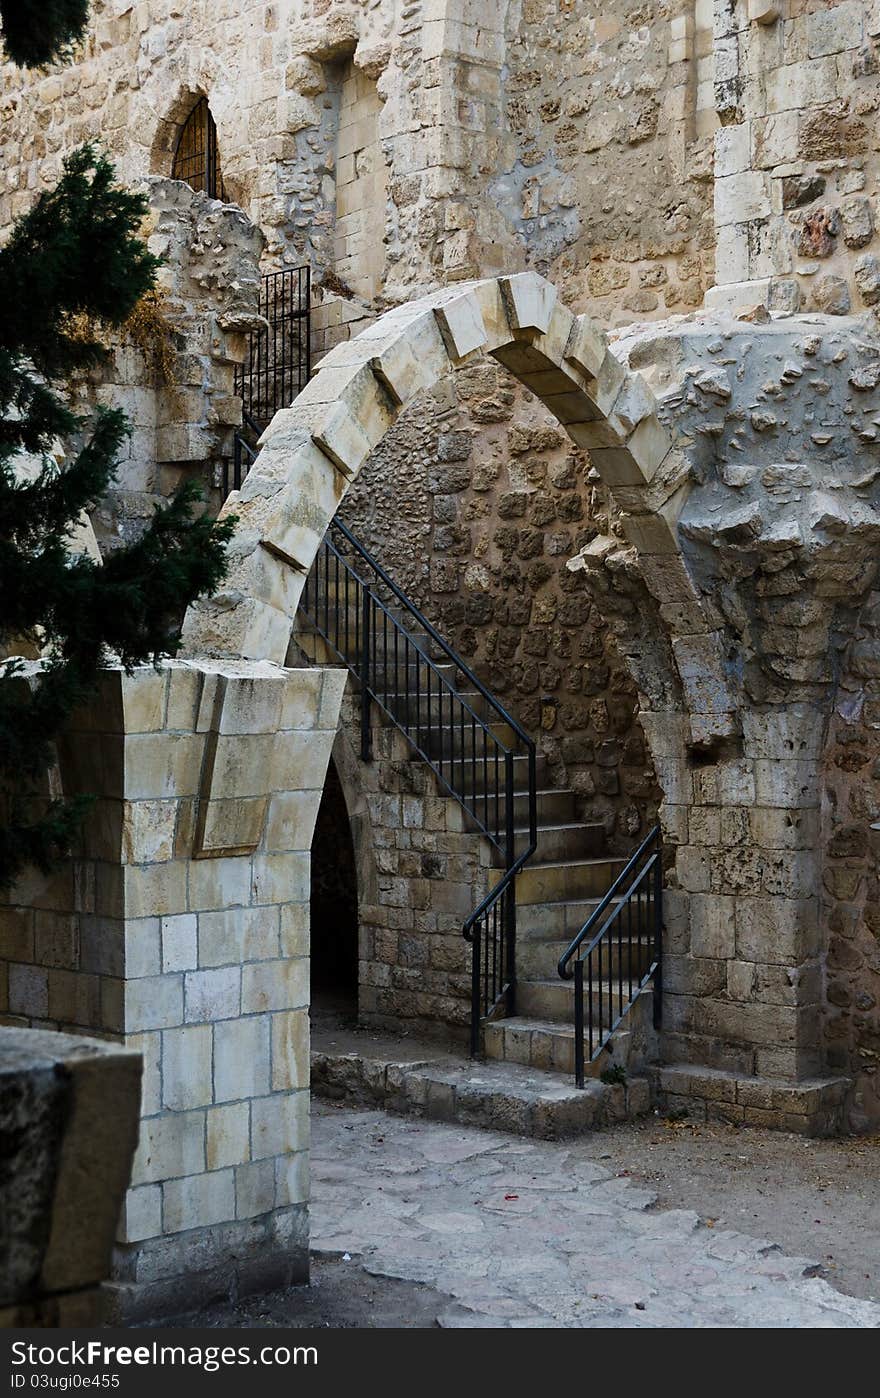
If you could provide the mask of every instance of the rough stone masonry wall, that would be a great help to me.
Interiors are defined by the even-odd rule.
[[[528,0],[510,8],[503,92],[504,126],[497,169],[488,187],[528,265],[555,281],[568,303],[610,326],[698,306],[713,278],[712,139],[716,122],[712,85],[712,6],[708,0],[685,4],[653,3],[572,4],[565,0]]]
[[[97,699],[73,720],[59,747],[64,792],[96,794],[77,854],[50,876],[29,873],[0,906],[4,1022],[111,1037],[144,1055],[140,1142],[117,1238],[114,1271],[116,1317],[183,1311],[212,1295],[271,1288],[307,1274],[309,914],[309,850],[345,678],[338,671],[286,670],[272,665],[231,662],[172,662],[157,669],[106,672]]]
[[[585,453],[579,452],[538,402],[493,360],[480,359],[445,380],[412,406],[375,451],[345,501],[341,515],[504,704],[508,705],[548,758],[553,784],[577,790],[584,818],[604,823],[612,848],[624,851],[655,820],[659,792],[637,717],[637,694],[606,622],[564,564],[609,524],[609,504]]]
[[[233,393],[235,368],[245,357],[246,333],[264,324],[256,311],[262,236],[240,211],[215,201],[177,181],[156,177],[143,182],[150,206],[143,233],[152,252],[165,260],[157,275],[158,292],[139,303],[123,332],[109,341],[107,362],[69,386],[73,409],[87,418],[98,403],[123,409],[132,429],[120,452],[116,481],[91,516],[97,540],[103,553],[135,537],[156,508],[189,475],[198,478],[216,512],[223,500],[218,488],[233,450],[233,429],[241,423],[241,399]]]
[[[668,842],[679,845],[674,879],[683,891],[668,896],[664,1022],[666,1054],[737,1073],[808,1076],[823,1067],[851,1076],[849,1121],[860,1130],[878,1118],[875,1056],[877,1051],[876,852],[871,825],[877,822],[876,599],[877,466],[872,453],[879,357],[873,322],[794,316],[766,324],[722,323],[704,315],[681,325],[635,333],[619,342],[661,395],[661,411],[687,453],[697,482],[678,520],[682,546],[728,648],[731,679],[740,693],[742,741],[690,753],[676,735],[676,715],[643,716],[665,797],[662,813]],[[620,558],[606,580],[606,611],[613,617],[614,590],[625,591],[627,569]],[[731,1100],[743,1119],[758,1121],[757,1112],[779,1109],[767,1102]],[[642,665],[650,707],[664,708],[662,685],[652,694],[650,671]],[[693,683],[709,684],[704,656],[697,655]]]
[[[873,592],[864,607],[841,680],[840,695],[832,717],[824,769],[822,828],[825,856],[822,884],[822,917],[827,928],[826,1003],[823,1030],[828,1061],[833,1068],[851,1075],[857,1082],[849,1121],[856,1130],[864,1130],[880,1118],[880,858],[880,757],[878,739],[880,727],[880,594]]]

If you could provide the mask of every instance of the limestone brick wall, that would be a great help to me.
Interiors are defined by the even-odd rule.
[[[489,843],[465,830],[463,810],[455,800],[443,795],[427,765],[414,759],[405,738],[374,711],[373,760],[365,764],[359,757],[359,699],[347,690],[332,755],[343,790],[354,848],[358,904],[358,1014],[367,1023],[465,1043],[470,1021],[470,949],[462,936],[462,924],[488,890],[490,855]],[[337,928],[313,925],[313,943],[337,935]]]
[[[1,906],[5,1022],[110,1036],[144,1055],[141,1137],[118,1233],[114,1270],[118,1316],[191,1308],[201,1289],[272,1287],[307,1272],[309,915],[309,850],[345,678],[336,671],[290,671],[266,664],[172,662],[157,670],[108,671],[98,700],[72,722],[59,748],[64,790],[96,794],[77,855],[49,878],[32,872]]]
[[[760,4],[740,0],[715,5],[715,89],[720,124],[715,147],[715,210],[718,286],[763,280],[762,293],[777,307],[841,314],[876,305],[880,298],[876,205],[880,175],[877,116],[880,105],[880,24],[875,7],[866,0]],[[755,299],[753,290],[721,296],[720,300]]]

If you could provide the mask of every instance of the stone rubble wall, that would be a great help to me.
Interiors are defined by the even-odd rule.
[[[609,501],[585,452],[578,451],[540,403],[490,358],[478,358],[415,401],[372,454],[343,504],[341,517],[500,700],[510,708],[549,759],[552,783],[578,792],[583,819],[604,823],[611,848],[625,852],[655,822],[659,791],[637,718],[637,693],[605,620],[564,564],[609,524]]]
[[[273,1288],[307,1272],[309,916],[309,851],[345,679],[339,671],[296,670],[237,662],[167,662],[161,668],[106,672],[98,699],[72,721],[58,748],[64,792],[96,792],[79,851],[51,876],[29,873],[1,905],[4,1023],[106,1036],[144,1055],[141,1137],[117,1237],[114,1271],[116,1317],[190,1310],[203,1292]]]
[[[233,456],[233,429],[241,424],[241,399],[234,394],[234,372],[246,356],[247,334],[265,324],[257,312],[262,235],[239,210],[210,199],[178,181],[155,177],[142,182],[151,203],[144,232],[150,250],[165,260],[157,276],[158,294],[138,304],[130,327],[110,339],[107,363],[71,384],[73,408],[84,415],[101,403],[124,410],[132,430],[121,450],[115,483],[91,516],[96,538],[103,553],[136,537],[155,510],[184,479],[196,476],[216,513],[224,464]]]
[[[611,326],[697,307],[713,280],[712,143],[716,120],[713,86],[713,20],[711,0],[687,4],[613,4],[600,7],[528,0],[509,8],[503,88],[504,126],[497,167],[488,188],[514,240],[524,249],[527,263],[556,283],[567,303]]]
[[[825,857],[822,880],[822,916],[828,932],[823,1033],[829,1063],[838,1071],[851,1075],[857,1082],[849,1120],[857,1131],[871,1127],[880,1117],[880,868],[880,754],[877,734],[880,727],[880,595],[875,590],[865,603],[847,659],[825,753],[821,826]]]

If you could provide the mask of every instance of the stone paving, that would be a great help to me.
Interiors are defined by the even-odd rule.
[[[691,1210],[654,1211],[656,1196],[590,1159],[577,1144],[525,1140],[495,1132],[314,1103],[313,1112],[311,1235],[313,1252],[356,1254],[370,1274],[427,1283],[454,1299],[441,1305],[437,1320],[443,1327],[724,1328],[880,1328],[880,1306],[833,1290],[810,1259],[788,1256],[771,1241],[711,1227]]]

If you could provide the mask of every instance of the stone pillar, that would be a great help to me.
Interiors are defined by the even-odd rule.
[[[114,1263],[115,1319],[184,1311],[211,1297],[276,1287],[307,1276],[309,915],[310,845],[346,677],[342,671],[288,670],[266,662],[194,661],[104,674],[98,700],[74,719],[59,748],[65,791],[95,792],[79,855],[48,879],[33,874],[15,891],[1,918],[14,934],[8,957],[8,1014],[15,1022],[108,1035],[144,1055],[141,1134],[119,1228]]]
[[[661,758],[661,778],[668,796],[661,813],[667,838],[676,845],[676,859],[665,897],[664,1059],[677,1067],[661,1072],[661,1084],[675,1098],[696,1098],[727,1119],[807,1131],[828,1127],[838,1119],[846,1084],[823,1075],[820,1026],[823,994],[819,829],[820,762],[824,731],[823,713],[804,704],[762,712],[744,712],[742,749],[730,755],[694,756],[679,739],[677,751]],[[642,717],[654,751],[664,744],[664,736],[687,720],[648,714]]]
[[[839,329],[825,319],[741,322],[720,318],[633,333],[627,356],[662,391],[658,410],[686,460],[687,497],[675,507],[676,546],[687,572],[688,588],[672,590],[645,518],[622,513],[614,536],[592,541],[572,565],[586,573],[600,609],[609,617],[640,692],[640,714],[664,796],[661,815],[670,866],[667,873],[662,1088],[670,1104],[739,1121],[813,1132],[833,1129],[852,1113],[852,1071],[870,1054],[875,1029],[869,929],[861,907],[869,908],[868,825],[880,808],[871,793],[858,802],[840,777],[840,765],[867,767],[873,744],[867,724],[858,731],[859,751],[828,760],[829,734],[867,707],[876,651],[867,603],[877,572],[876,464],[871,460],[880,350],[868,327]],[[867,1121],[874,1091],[863,1085],[860,1121]]]

